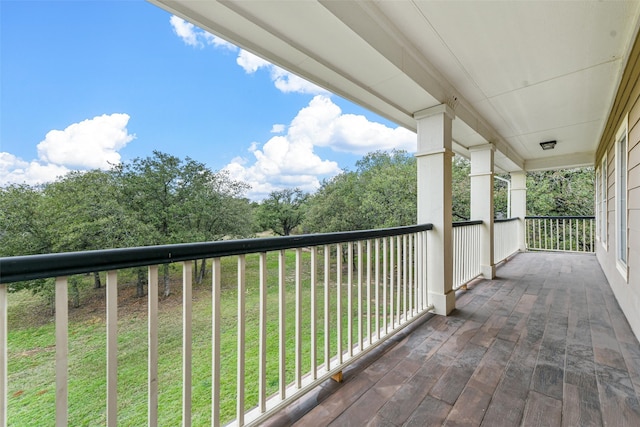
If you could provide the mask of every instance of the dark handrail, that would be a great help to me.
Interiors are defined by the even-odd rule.
[[[513,218],[495,219],[494,218],[494,223],[501,223],[515,221],[519,219],[518,217],[511,217]]]
[[[235,240],[153,246],[74,252],[8,257],[0,257],[0,283],[6,283],[103,271],[162,264],[199,259],[282,250],[286,249],[316,246],[408,234],[429,230],[433,228],[432,224],[381,229],[292,236]]]
[[[470,220],[472,221],[468,221],[454,222],[452,223],[452,227],[456,228],[457,227],[462,227],[466,226],[479,225],[483,224],[483,221],[481,220]]]
[[[526,216],[525,219],[563,219],[565,220],[582,219],[586,220],[591,219],[595,219],[595,216]]]

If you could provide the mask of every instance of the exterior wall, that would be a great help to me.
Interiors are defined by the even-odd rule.
[[[607,155],[607,212],[606,243],[603,245],[601,237],[596,247],[596,254],[611,287],[636,336],[640,339],[640,37],[637,36],[633,46],[613,105],[597,151],[595,164],[599,171],[603,156]],[[627,154],[627,278],[617,264],[617,251],[616,210],[617,202],[616,187],[617,165],[616,134],[626,120],[628,125]]]

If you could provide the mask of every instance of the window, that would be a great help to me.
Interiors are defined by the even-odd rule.
[[[607,156],[605,155],[602,160],[599,172],[599,190],[600,194],[599,207],[599,218],[600,240],[607,250],[606,242],[607,244],[607,225],[608,221],[607,216],[607,201],[608,197],[607,192]]]
[[[601,216],[601,212],[600,208],[601,204],[600,201],[602,197],[601,195],[600,188],[601,188],[600,183],[601,178],[600,176],[601,170],[597,165],[595,171],[595,202],[596,222],[596,240],[600,240],[601,232],[601,222],[600,220]]]
[[[627,182],[627,119],[625,119],[616,136],[616,232],[616,251],[618,266],[625,279],[627,278]]]

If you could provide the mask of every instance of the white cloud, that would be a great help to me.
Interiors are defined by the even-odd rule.
[[[252,144],[249,150],[253,157],[252,164],[247,158],[237,158],[224,168],[232,178],[244,181],[252,186],[248,196],[256,201],[268,196],[271,191],[291,187],[298,187],[307,192],[315,191],[320,185],[320,178],[337,175],[341,171],[336,162],[322,159],[314,153],[312,144],[290,142],[286,136],[274,136],[260,149],[256,143]]]
[[[170,23],[174,32],[186,45],[198,48],[202,48],[206,45],[211,45],[217,48],[223,48],[232,51],[238,51],[238,55],[236,61],[239,66],[244,69],[246,73],[252,74],[261,69],[265,69],[269,74],[276,88],[284,93],[327,94],[328,92],[320,87],[282,69],[257,56],[197,27],[190,23],[176,16],[171,16]]]
[[[212,45],[216,47],[220,47],[231,50],[237,50],[236,46],[212,34],[207,32],[184,20],[174,15],[170,19],[170,23],[176,35],[186,44],[193,47],[199,47],[201,48],[206,45]]]
[[[247,51],[241,49],[236,60],[237,64],[248,74],[253,74],[261,68],[268,68],[274,66],[267,61]]]
[[[128,133],[127,126],[129,119],[129,115],[116,113],[111,115],[102,115],[73,124],[62,130],[53,130],[47,133],[44,140],[37,145],[38,155],[38,160],[26,161],[10,153],[0,152],[0,185],[15,183],[23,183],[34,185],[50,182],[72,170],[82,170],[98,168],[107,169],[120,162],[120,155],[118,151],[136,137]]]
[[[37,147],[40,160],[49,163],[82,169],[100,168],[105,169],[109,168],[111,164],[116,164],[120,162],[120,155],[118,151],[136,137],[129,134],[126,127],[130,117],[126,114],[116,114],[108,115],[104,114],[69,126],[62,131],[58,130],[53,130],[47,133],[45,140],[39,143]]]
[[[316,95],[308,105],[300,111],[288,127],[286,134],[273,136],[262,146],[255,142],[249,147],[252,159],[236,158],[225,168],[234,179],[243,180],[252,186],[248,196],[257,201],[267,196],[272,191],[290,187],[298,187],[306,191],[314,191],[319,187],[321,179],[334,176],[341,171],[336,162],[320,158],[314,151],[316,146],[327,147],[337,151],[362,154],[375,150],[403,149],[414,152],[416,148],[416,134],[402,128],[390,128],[382,124],[369,121],[363,116],[349,114],[343,115],[341,109],[326,96]]]
[[[391,128],[379,123],[369,121],[362,115],[345,114],[338,118],[335,125],[335,129],[333,137],[329,144],[335,150],[361,154],[365,154],[374,150],[384,150],[399,149],[411,152],[415,152],[417,145],[417,139],[416,134],[402,127]]]
[[[234,51],[238,49],[234,44],[230,43],[225,40],[210,33],[202,31],[204,34],[202,36],[208,45],[212,45],[215,47],[223,48],[229,50]]]
[[[7,152],[0,152],[0,185],[11,184],[20,184],[25,183],[31,185],[37,185],[53,181],[57,178],[64,175],[70,171],[66,167],[58,165],[43,163],[36,161],[27,162]]]
[[[400,149],[412,152],[416,150],[417,144],[416,134],[404,128],[399,127],[391,128],[379,123],[369,121],[364,115],[342,114],[341,109],[326,96],[319,95],[314,97],[307,107],[303,108],[292,122],[288,132],[293,140],[312,141],[315,146],[328,147],[336,151],[363,154],[377,150],[383,150]]]
[[[176,16],[171,16],[170,21],[172,27],[176,35],[182,39],[185,44],[196,47],[203,45],[198,39],[198,34],[199,30],[192,24]]]
[[[261,68],[266,70],[270,73],[270,77],[277,89],[284,93],[323,94],[328,94],[327,91],[314,84],[286,71],[251,53],[244,50],[240,50],[237,60],[237,64],[241,66],[247,74],[252,74],[256,72]]]
[[[284,124],[275,124],[272,126],[271,133],[283,133],[286,127]]]
[[[272,79],[277,89],[284,93],[300,93],[317,95],[315,94],[328,94],[327,91],[312,83],[286,71],[274,65],[272,65],[270,70]]]

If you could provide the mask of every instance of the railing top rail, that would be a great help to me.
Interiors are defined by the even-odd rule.
[[[462,227],[466,226],[479,225],[483,224],[483,221],[481,220],[472,220],[470,221],[466,221],[454,222],[452,223],[452,227]]]
[[[584,219],[586,220],[591,219],[595,219],[595,216],[526,216],[525,219],[552,219],[556,220],[566,219],[564,220],[573,219]]]
[[[501,223],[515,221],[520,219],[517,217],[511,217],[513,218],[495,219],[494,218],[494,223]]]
[[[263,252],[340,243],[415,233],[433,229],[432,223],[410,226],[381,229],[280,237],[262,238],[181,244],[60,253],[9,257],[0,257],[0,283],[5,283],[102,271],[162,264],[199,259]]]

